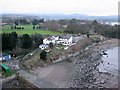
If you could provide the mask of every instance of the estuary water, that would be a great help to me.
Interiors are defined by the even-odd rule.
[[[118,53],[119,55],[118,51],[120,48],[120,47],[117,46],[117,47],[112,48],[108,50],[105,52],[107,55],[103,55],[102,60],[103,60],[98,67],[100,73],[101,72],[105,72],[115,76],[118,76],[118,61],[119,57]]]

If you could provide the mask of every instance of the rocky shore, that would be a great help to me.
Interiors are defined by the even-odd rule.
[[[15,79],[12,80],[8,82],[2,84],[2,87],[3,89],[8,88],[26,88],[26,85],[22,82],[19,80],[15,78]]]
[[[97,66],[102,62],[104,61],[101,60],[102,52],[107,50],[108,49],[112,48],[118,45],[118,41],[115,39],[110,39],[112,40],[108,40],[98,44],[96,44],[90,48],[86,51],[85,51],[83,56],[85,56],[81,58],[82,55],[79,56],[73,59],[75,59],[75,62],[73,62],[74,64],[70,67],[74,68],[73,70],[74,72],[69,79],[68,77],[67,80],[66,87],[77,88],[117,88],[118,86],[118,77],[115,76],[110,74],[111,73],[105,72],[99,72],[99,70]],[[68,84],[69,82],[69,86]]]

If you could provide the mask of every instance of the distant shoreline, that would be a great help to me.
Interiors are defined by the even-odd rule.
[[[120,40],[119,39],[115,39],[111,38],[113,39],[108,39],[102,42],[100,42],[98,46],[95,46],[95,48],[99,48],[101,50],[102,49],[106,50],[105,51],[114,47],[119,46],[119,42]]]

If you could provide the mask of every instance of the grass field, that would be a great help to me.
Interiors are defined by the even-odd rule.
[[[19,35],[26,34],[26,33],[30,35],[31,34],[40,33],[38,34],[47,35],[59,35],[63,33],[47,30],[41,30],[43,29],[37,30],[36,29],[34,30],[32,29],[32,25],[23,25],[21,26],[25,28],[23,29],[17,29],[19,30],[15,29],[11,30],[10,25],[4,25],[6,26],[2,26],[2,32],[0,33],[6,33],[15,32],[19,34]],[[17,27],[19,27],[18,25]]]

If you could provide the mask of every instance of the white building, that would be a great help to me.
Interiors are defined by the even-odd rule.
[[[53,43],[55,45],[62,45],[69,46],[73,44],[73,43],[77,43],[79,39],[80,40],[84,38],[81,36],[82,37],[78,36],[73,37],[72,35],[67,35],[65,36],[57,36],[47,37],[43,40],[43,44],[39,45],[39,48],[43,50],[48,48],[50,43]]]
[[[56,40],[60,39],[59,38],[59,36],[55,37],[56,36],[51,36],[53,37],[48,37],[43,40],[43,44],[48,45],[50,43],[56,44]]]
[[[54,45],[56,44],[67,45],[65,46],[72,44],[73,42],[73,37],[71,36],[66,38],[64,37],[60,38],[59,36],[54,37],[56,36],[51,36],[53,37],[48,37],[43,40],[43,44],[48,45],[49,43],[53,43]]]

